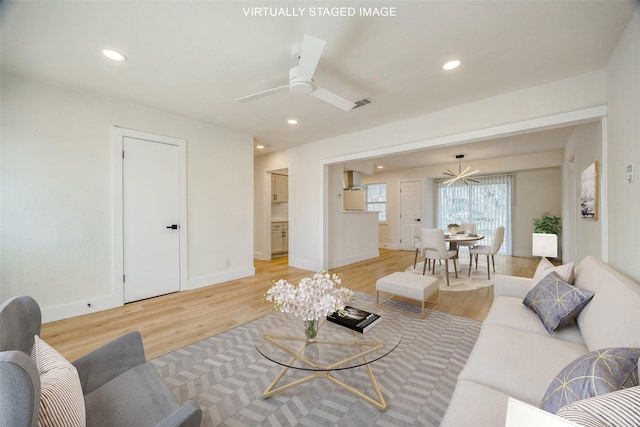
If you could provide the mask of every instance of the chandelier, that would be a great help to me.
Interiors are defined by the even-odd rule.
[[[457,175],[449,169],[442,173],[453,178],[443,181],[448,186],[452,185],[455,181],[460,181],[466,185],[469,185],[470,182],[479,183],[476,179],[468,178],[469,176],[479,172],[479,170],[469,172],[470,167],[468,167],[462,172],[461,165],[461,161],[464,157],[463,153],[455,156],[459,161],[459,166]]]

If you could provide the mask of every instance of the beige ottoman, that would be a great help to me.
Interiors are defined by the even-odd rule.
[[[378,305],[383,304],[395,296],[399,296],[420,301],[422,309],[422,317],[426,316],[424,315],[425,302],[435,305],[433,308],[437,307],[439,300],[439,296],[440,280],[432,276],[426,276],[403,272],[395,272],[377,280],[376,285],[376,300]],[[381,292],[393,294],[381,303],[379,301]],[[436,301],[428,301],[428,298],[434,294],[436,295]]]

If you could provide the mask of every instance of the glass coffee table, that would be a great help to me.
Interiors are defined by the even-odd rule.
[[[326,378],[384,412],[388,406],[384,399],[370,365],[388,355],[397,348],[402,339],[402,331],[390,323],[385,324],[385,318],[370,330],[362,334],[323,319],[320,324],[316,339],[312,341],[306,340],[303,320],[279,313],[272,313],[255,337],[254,344],[260,354],[283,368],[263,393],[263,398],[267,398],[316,378]],[[375,398],[335,377],[331,372],[356,368],[360,367],[367,371]],[[309,371],[309,375],[282,385],[278,385],[289,369]]]

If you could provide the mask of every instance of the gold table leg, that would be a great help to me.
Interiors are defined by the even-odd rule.
[[[369,363],[366,358],[366,355],[380,348],[384,347],[385,343],[374,341],[360,341],[354,332],[354,343],[348,345],[354,345],[358,347],[360,351],[357,355],[343,359],[329,366],[321,366],[314,363],[301,355],[302,351],[307,347],[307,342],[296,352],[289,347],[279,342],[280,339],[286,340],[305,341],[303,338],[286,336],[281,336],[265,335],[265,339],[280,347],[292,356],[287,364],[290,365],[297,359],[310,366],[327,370],[316,371],[307,376],[278,387],[276,387],[290,368],[285,366],[265,390],[263,394],[263,398],[268,398],[276,394],[290,389],[316,378],[322,378],[329,379],[337,385],[350,392],[382,411],[386,411],[388,407],[376,380]],[[360,357],[365,361],[363,366],[367,371],[377,398],[376,400],[350,385],[332,375],[328,370]],[[335,341],[316,341],[315,344],[344,344],[343,342]],[[364,351],[363,347],[370,347]]]

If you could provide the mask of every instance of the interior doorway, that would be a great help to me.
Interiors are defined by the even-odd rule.
[[[288,256],[289,250],[289,173],[288,169],[280,169],[269,172],[269,199],[270,197],[269,215],[270,221],[267,226],[269,239],[270,259]]]
[[[186,158],[186,140],[120,128],[114,128],[112,138],[113,145],[114,213],[114,301],[116,305],[183,290],[186,286],[187,272]]]
[[[407,250],[412,250],[412,245],[410,227],[411,224],[420,223],[422,220],[422,193],[420,180],[408,181],[400,182],[400,249]]]

